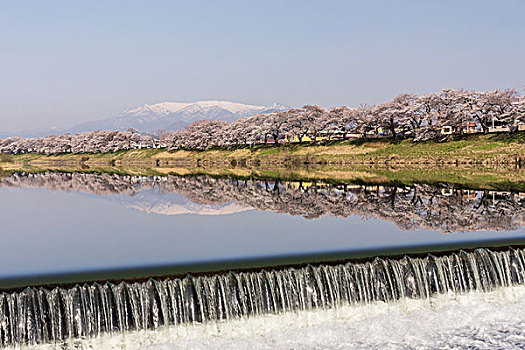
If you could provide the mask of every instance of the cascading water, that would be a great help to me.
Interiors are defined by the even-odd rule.
[[[427,298],[436,293],[462,293],[473,290],[488,291],[496,287],[523,284],[525,277],[525,249],[510,249],[502,251],[492,251],[488,249],[479,249],[472,252],[461,252],[438,257],[431,255],[423,258],[379,259],[367,262],[312,266],[269,271],[218,274],[211,276],[187,277],[180,279],[153,279],[140,283],[96,283],[79,285],[69,288],[27,288],[20,292],[4,292],[0,294],[0,337],[2,346],[56,342],[72,338],[97,336],[103,333],[155,328],[165,325],[171,325],[246,317],[263,314],[324,308],[335,308],[342,305],[371,303],[377,301],[391,302],[403,298]]]

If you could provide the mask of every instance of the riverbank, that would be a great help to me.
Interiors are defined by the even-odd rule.
[[[415,184],[426,184],[438,186],[453,186],[459,188],[485,190],[525,191],[525,169],[499,167],[465,166],[450,165],[437,167],[407,165],[396,167],[381,165],[368,166],[362,165],[355,166],[347,165],[317,165],[277,166],[270,167],[260,166],[227,166],[223,167],[202,165],[198,166],[160,166],[134,165],[118,166],[110,164],[101,164],[94,166],[87,166],[82,164],[23,166],[9,170],[0,171],[0,178],[8,176],[13,172],[43,173],[48,172],[83,173],[103,173],[130,176],[194,176],[203,175],[241,179],[277,180],[301,182],[322,182],[336,184],[391,185],[411,186]]]
[[[351,142],[336,142],[326,145],[303,145],[263,146],[253,148],[217,149],[199,152],[186,150],[170,151],[160,149],[132,150],[113,153],[44,155],[40,154],[4,155],[0,158],[0,168],[6,174],[12,171],[38,172],[47,171],[86,172],[101,172],[143,176],[182,175],[194,175],[203,174],[215,176],[252,177],[267,179],[278,179],[306,181],[317,180],[332,182],[354,182],[368,184],[382,184],[393,183],[410,185],[414,183],[442,184],[447,183],[466,188],[525,190],[525,135],[499,135],[474,135],[445,143],[429,142],[414,143],[408,140],[397,142],[384,140],[359,143]]]
[[[45,155],[41,154],[30,154],[3,156],[0,160],[0,167],[8,169],[22,164],[26,166],[80,164],[91,166],[109,163],[117,166],[121,165],[148,164],[176,166],[174,165],[271,165],[320,164],[372,165],[376,164],[395,165],[422,165],[467,164],[498,166],[525,165],[525,133],[511,135],[503,134],[473,135],[447,142],[414,142],[410,140],[394,141],[390,140],[348,141],[332,142],[324,145],[294,144],[277,146],[271,145],[251,147],[239,147],[231,149],[221,148],[202,151],[151,149],[121,151],[113,153]]]

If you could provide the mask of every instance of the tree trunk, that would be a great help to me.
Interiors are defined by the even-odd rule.
[[[395,127],[393,126],[392,125],[390,129],[392,136],[392,138],[395,139],[397,138],[397,134],[395,130]]]

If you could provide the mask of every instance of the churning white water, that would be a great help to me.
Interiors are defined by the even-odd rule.
[[[48,344],[78,348],[241,348],[453,348],[461,347],[486,348],[525,348],[525,249],[509,249],[499,251],[482,249],[445,255],[395,259],[376,259],[372,261],[263,271],[220,274],[196,277],[153,279],[144,282],[98,283],[52,288],[27,288],[22,291],[0,293],[0,337],[2,346]]]
[[[471,292],[460,295],[452,293],[437,295],[428,299],[402,299],[396,302],[378,302],[366,305],[345,306],[336,309],[293,312],[202,324],[182,325],[122,334],[104,335],[94,339],[70,341],[64,344],[41,346],[37,349],[144,349],[157,350],[180,349],[464,349],[525,349],[525,286],[499,288],[490,292]]]

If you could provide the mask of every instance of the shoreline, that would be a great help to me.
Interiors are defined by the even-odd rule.
[[[365,142],[361,144],[344,141],[325,145],[291,145],[198,151],[155,149],[130,150],[111,153],[46,155],[42,154],[0,155],[0,178],[14,172],[43,172],[47,171],[112,173],[132,176],[203,175],[244,178],[277,179],[299,181],[354,182],[366,184],[402,184],[424,183],[437,185],[447,183],[460,187],[495,190],[509,189],[525,191],[525,134],[521,136],[503,135],[475,135],[444,143],[432,142],[414,142],[407,140],[395,142],[385,140]]]
[[[382,185],[411,186],[415,184],[426,184],[445,188],[450,186],[460,189],[514,191],[525,192],[525,168],[518,169],[512,168],[491,168],[471,166],[467,167],[457,166],[426,168],[406,166],[402,167],[370,166],[351,167],[339,166],[322,166],[272,167],[274,168],[241,166],[229,167],[206,167],[202,166],[194,167],[122,167],[112,166],[80,167],[76,165],[60,166],[54,166],[28,167],[14,168],[8,171],[0,172],[0,179],[17,172],[36,173],[56,172],[63,173],[87,173],[112,174],[126,176],[164,177],[169,176],[208,176],[220,178],[245,179],[252,179],[266,181],[281,181],[327,183],[333,184]]]
[[[519,167],[525,166],[525,133],[517,135],[503,135],[499,134],[473,135],[446,142],[414,142],[410,140],[395,141],[391,140],[347,141],[334,141],[323,145],[311,144],[262,145],[252,147],[214,148],[205,151],[189,150],[148,149],[134,149],[109,153],[87,153],[77,154],[67,153],[52,155],[34,153],[13,155],[3,154],[0,160],[0,167],[7,171],[14,164],[30,166],[35,165],[81,165],[92,166],[110,164],[116,166],[129,166],[134,165],[153,166],[233,166],[237,165],[248,166],[308,165],[312,164],[327,165],[384,165],[388,166],[421,165],[425,166],[464,165]]]
[[[466,189],[491,190],[511,190],[525,192],[525,168],[450,165],[442,166],[414,166],[406,165],[397,167],[380,165],[368,166],[320,165],[280,166],[269,167],[265,166],[229,166],[225,167],[215,166],[155,166],[155,164],[126,166],[118,166],[107,163],[91,166],[76,163],[66,164],[54,164],[16,166],[0,171],[0,179],[16,172],[37,173],[53,172],[74,173],[103,173],[130,176],[199,176],[226,177],[238,179],[244,179],[320,182],[336,184],[391,185],[406,185],[410,186],[417,183],[444,187],[449,186]]]

